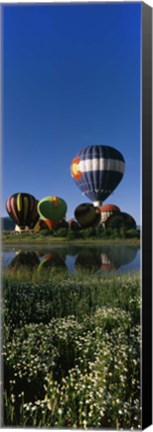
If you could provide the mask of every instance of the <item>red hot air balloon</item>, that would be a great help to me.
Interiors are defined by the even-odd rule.
[[[120,212],[120,208],[117,206],[113,204],[106,204],[108,205],[103,205],[100,207],[101,215],[101,221],[105,226],[105,224],[107,220],[112,214]]]
[[[33,196],[27,193],[15,193],[8,198],[6,202],[6,209],[9,215],[13,220],[19,227],[26,227],[32,228],[35,224],[39,218],[39,215],[37,209],[38,200]]]

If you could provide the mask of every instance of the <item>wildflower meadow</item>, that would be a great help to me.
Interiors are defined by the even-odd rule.
[[[64,274],[62,270],[42,273],[35,272],[31,273],[23,268],[15,273],[5,269],[3,285],[3,313],[4,321],[3,344],[4,386],[4,426],[56,428],[95,428],[136,429],[141,428],[140,379],[140,281],[139,273],[133,273],[122,275],[105,276],[101,273],[93,274],[86,272],[77,272],[73,274]]]

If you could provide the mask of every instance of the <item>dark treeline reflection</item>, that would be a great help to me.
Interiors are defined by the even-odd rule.
[[[38,271],[53,269],[60,269],[70,271],[84,270],[90,272],[99,272],[97,271],[113,272],[124,266],[127,266],[135,260],[139,247],[127,245],[104,245],[95,247],[86,246],[84,247],[79,246],[61,247],[63,248],[42,249],[35,251],[20,251],[16,252],[16,255],[9,264],[8,268],[13,271],[18,269],[23,266],[31,270],[38,268]],[[139,262],[136,267],[139,268]]]

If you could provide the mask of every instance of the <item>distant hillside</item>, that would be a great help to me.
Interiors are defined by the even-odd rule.
[[[1,222],[2,230],[6,230],[11,231],[15,229],[15,224],[11,218],[9,217],[3,217],[2,219],[1,217]]]

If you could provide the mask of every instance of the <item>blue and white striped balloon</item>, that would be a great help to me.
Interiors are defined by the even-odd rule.
[[[71,169],[71,173],[77,185],[81,190],[83,194],[87,196],[96,205],[100,205],[114,190],[120,182],[124,174],[125,166],[125,161],[121,153],[117,150],[113,148],[108,146],[98,145],[93,145],[79,151],[76,157],[72,160]]]

